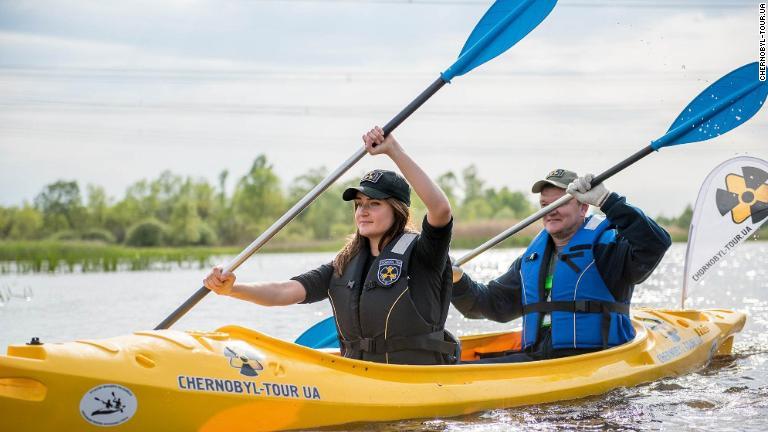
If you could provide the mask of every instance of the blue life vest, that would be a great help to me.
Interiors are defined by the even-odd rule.
[[[595,245],[599,243],[610,243],[615,239],[616,231],[609,228],[610,222],[602,216],[590,216],[557,257],[557,264],[554,271],[550,302],[546,298],[545,285],[547,264],[554,245],[546,231],[542,230],[523,255],[520,273],[523,286],[523,350],[536,343],[543,313],[551,313],[552,349],[570,349],[603,348],[622,344],[634,338],[635,333],[629,317],[629,303],[618,303],[603,280],[596,266],[593,253]]]

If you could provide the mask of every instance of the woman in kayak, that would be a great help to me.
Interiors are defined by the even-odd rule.
[[[373,170],[360,179],[359,187],[345,189],[343,196],[344,201],[354,201],[356,232],[331,262],[286,281],[274,282],[236,283],[235,274],[223,273],[220,267],[214,268],[204,281],[204,285],[217,294],[231,296],[266,306],[274,306],[316,302],[328,298],[333,309],[343,357],[386,363],[407,364],[446,364],[457,362],[458,344],[444,328],[452,290],[451,269],[448,253],[452,226],[451,207],[444,193],[406,153],[392,135],[385,138],[381,128],[376,127],[363,136],[366,151],[371,155],[386,154],[398,167],[405,179],[393,171]],[[419,235],[409,225],[410,188],[408,181],[428,209]]]

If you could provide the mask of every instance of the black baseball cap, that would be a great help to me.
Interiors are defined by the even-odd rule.
[[[345,190],[342,196],[345,201],[349,201],[354,200],[359,192],[373,199],[379,199],[394,198],[410,206],[410,187],[405,179],[400,175],[392,171],[376,169],[367,173],[360,179],[359,187],[352,187]]]
[[[578,178],[578,176],[575,172],[562,169],[556,169],[547,174],[544,180],[540,180],[533,184],[531,191],[534,193],[539,193],[546,186],[551,185],[562,189],[566,189],[570,183]]]

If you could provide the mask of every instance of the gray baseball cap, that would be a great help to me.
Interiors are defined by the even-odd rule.
[[[562,169],[555,169],[548,174],[545,178],[534,183],[531,190],[534,193],[540,193],[545,186],[551,185],[565,190],[570,183],[578,178],[578,176],[575,172]]]

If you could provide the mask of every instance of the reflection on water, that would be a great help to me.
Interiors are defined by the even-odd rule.
[[[690,308],[727,308],[747,312],[748,320],[745,329],[736,338],[733,356],[719,359],[698,372],[580,400],[518,408],[494,410],[451,419],[424,419],[387,423],[346,426],[341,429],[387,431],[454,431],[667,430],[766,430],[764,417],[768,416],[768,266],[768,242],[748,242],[720,264],[716,271],[710,272],[701,288],[692,293],[685,305]],[[154,326],[198,288],[204,274],[193,269],[177,269],[172,271],[99,274],[23,275],[0,277],[0,293],[3,286],[14,286],[13,294],[24,295],[23,286],[34,287],[34,297],[31,302],[14,297],[0,308],[0,348],[38,336],[45,342],[113,336]],[[265,308],[232,299],[210,295],[176,324],[176,328],[209,330],[231,323],[255,328],[281,338],[292,339],[313,324],[331,314],[327,302],[283,308]],[[641,306],[679,308],[685,245],[675,244],[653,275],[635,290],[634,304]],[[255,255],[237,272],[240,280],[276,280],[288,278],[330,260],[332,253]],[[466,271],[478,280],[487,280],[504,272],[521,250],[488,251],[466,266]],[[459,334],[507,329],[519,322],[504,324],[465,319],[452,308],[447,326]]]
[[[12,284],[5,284],[0,286],[0,307],[3,307],[13,299],[18,299],[22,301],[31,301],[34,295],[32,288],[29,286],[25,286],[20,288],[15,286]]]

